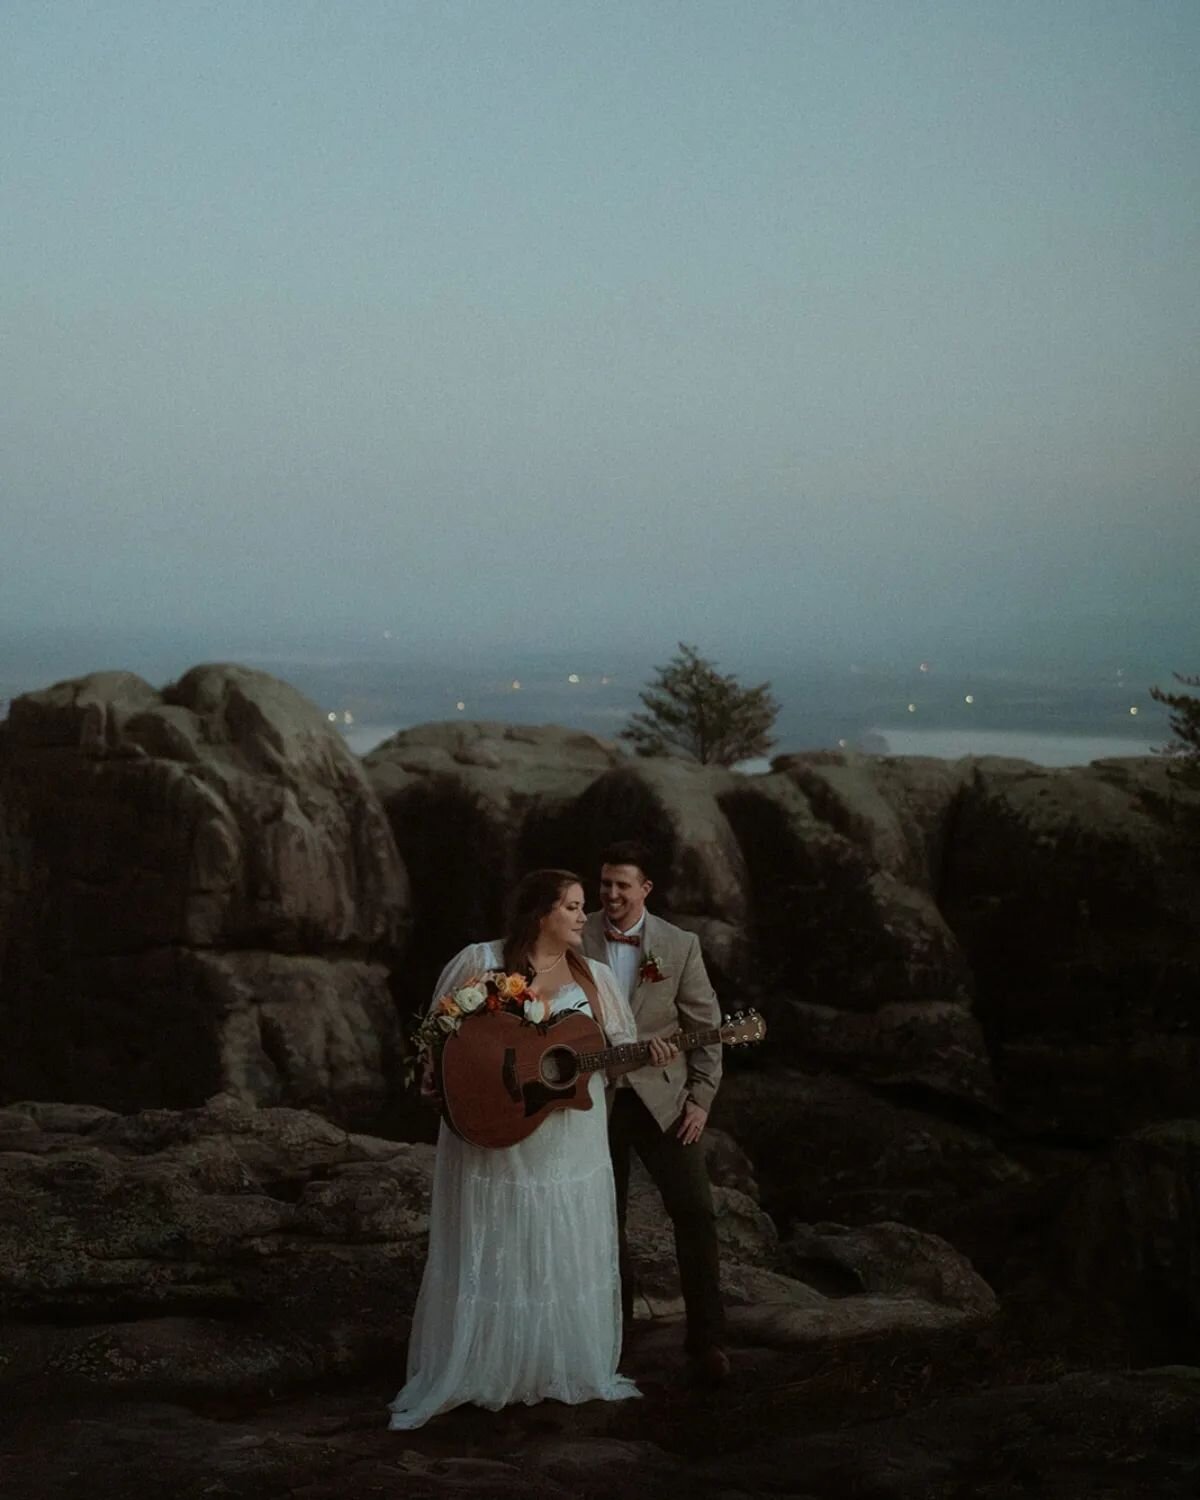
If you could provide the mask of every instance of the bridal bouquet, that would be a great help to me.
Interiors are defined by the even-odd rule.
[[[437,1059],[449,1036],[457,1032],[465,1018],[482,1010],[507,1012],[518,1016],[528,1023],[539,1025],[548,1018],[548,1006],[529,992],[525,975],[496,969],[468,979],[465,983],[438,999],[428,1013],[417,1021],[411,1032],[412,1050],[407,1067],[410,1084],[423,1065],[426,1053]]]

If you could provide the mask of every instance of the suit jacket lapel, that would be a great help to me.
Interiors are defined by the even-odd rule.
[[[653,955],[661,961],[664,973],[669,975],[673,974],[676,959],[675,946],[670,930],[663,922],[647,910],[640,961],[644,963],[649,955]]]

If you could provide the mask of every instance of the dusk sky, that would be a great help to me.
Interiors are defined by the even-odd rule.
[[[498,0],[491,4],[355,0],[7,0],[0,15],[0,483],[0,629],[392,631],[420,646],[648,641],[661,658],[683,637],[715,651],[982,638],[1160,640],[1168,665],[1200,671],[1195,593],[1200,551],[1200,7],[1192,0],[710,3],[706,0]]]

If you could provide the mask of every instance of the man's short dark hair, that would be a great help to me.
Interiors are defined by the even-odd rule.
[[[601,865],[630,865],[639,869],[644,879],[653,881],[652,867],[654,863],[650,850],[644,843],[634,840],[626,840],[612,843],[605,848],[601,856]]]

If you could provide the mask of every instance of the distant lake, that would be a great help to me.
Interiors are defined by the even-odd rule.
[[[919,729],[906,727],[898,728],[883,727],[875,731],[887,742],[889,754],[955,759],[968,755],[992,755],[1023,759],[1048,767],[1082,765],[1103,758],[1149,755],[1153,749],[1151,742],[1125,737],[1051,733],[990,728],[968,729],[935,728]]]
[[[357,755],[362,756],[402,729],[411,726],[397,725],[374,726],[366,725],[342,728],[341,732],[349,747]]]
[[[886,740],[889,754],[954,759],[969,755],[992,755],[1023,759],[1048,767],[1083,765],[1098,759],[1152,754],[1152,743],[1127,737],[1060,734],[983,727],[977,730],[942,728],[921,729],[884,727],[872,732]],[[407,725],[355,725],[341,731],[353,752],[362,756]],[[770,769],[768,760],[756,760],[738,768],[753,773]]]

